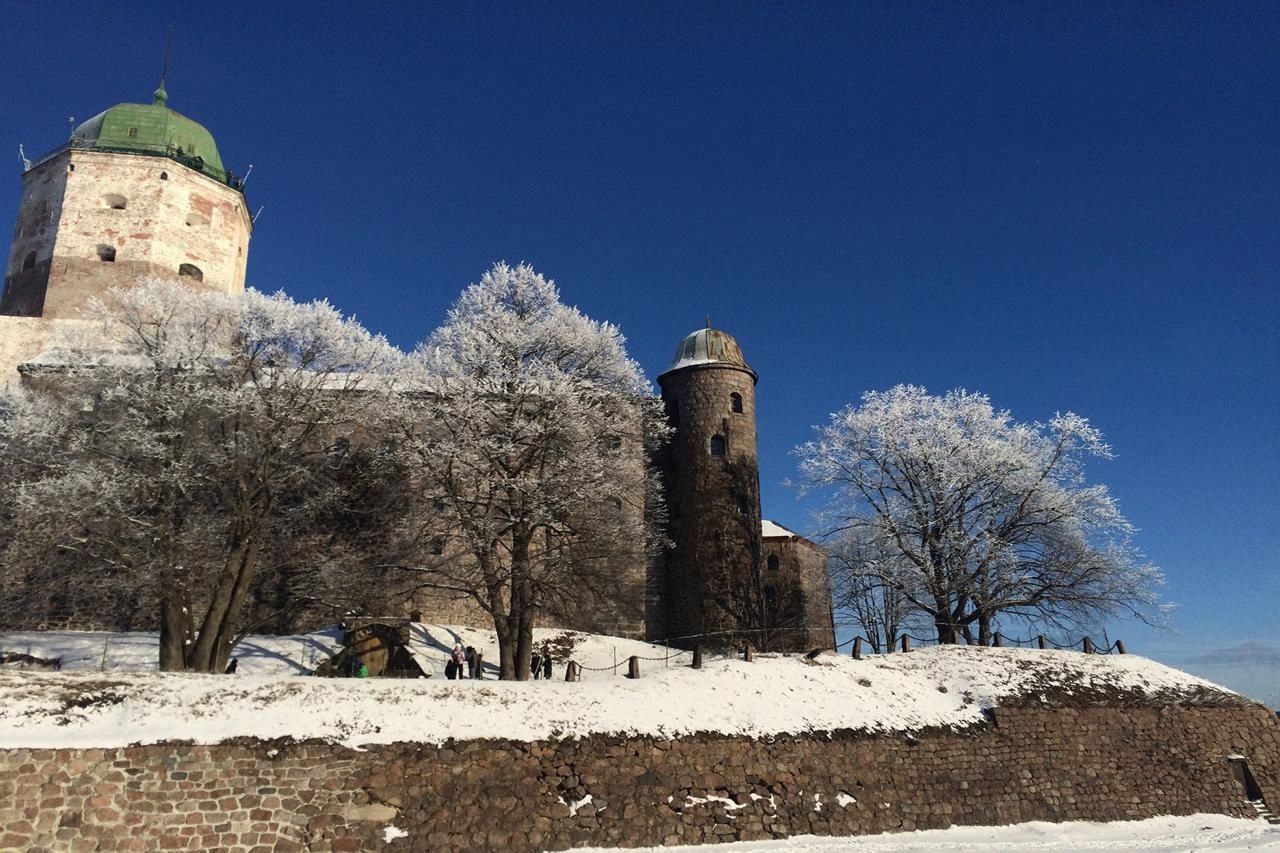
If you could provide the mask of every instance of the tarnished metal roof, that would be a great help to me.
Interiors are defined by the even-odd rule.
[[[754,370],[747,365],[737,342],[732,336],[725,332],[708,327],[694,331],[684,338],[679,345],[672,363],[658,376],[659,380],[664,376],[674,371],[691,367],[720,364],[741,368],[751,373],[753,380],[758,380],[758,376]]]

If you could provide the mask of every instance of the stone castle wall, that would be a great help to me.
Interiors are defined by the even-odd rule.
[[[195,286],[226,293],[243,292],[251,223],[240,192],[166,158],[70,149],[27,172],[6,273],[6,289],[0,300],[0,314],[54,318],[79,318],[91,299],[113,286],[130,284],[155,276],[177,278],[183,264],[195,265],[201,278],[184,277]],[[99,255],[100,246],[115,249],[114,261],[106,262]]]
[[[583,844],[627,846],[761,839],[799,834],[841,835],[1036,820],[1116,820],[1201,812],[1253,816],[1227,759],[1242,754],[1272,807],[1280,800],[1280,722],[1264,707],[1237,708],[997,709],[988,724],[969,731],[870,736],[849,733],[780,737],[769,741],[713,736],[668,740],[600,736],[577,741],[525,743],[478,741],[435,746],[399,744],[356,751],[322,744],[162,745],[116,749],[0,749],[0,849],[372,850],[399,849],[555,850]],[[408,836],[387,843],[384,829],[392,824]]]
[[[805,651],[815,648],[831,649],[835,647],[835,640],[827,554],[820,547],[800,537],[768,537],[763,540],[765,567],[763,582],[775,590],[772,597],[776,600],[776,614],[774,620],[780,629],[780,638],[788,649]]]

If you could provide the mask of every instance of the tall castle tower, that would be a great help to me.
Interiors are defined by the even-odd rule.
[[[212,136],[202,125],[169,109],[163,82],[150,104],[119,103],[78,126],[67,143],[29,165],[23,176],[23,192],[0,302],[0,316],[75,320],[82,316],[91,299],[113,285],[131,284],[149,277],[168,277],[229,294],[244,291],[248,245],[252,228],[240,181],[225,170]]]
[[[674,436],[665,453],[664,472],[669,518],[668,532],[674,546],[666,556],[663,584],[666,636],[676,638],[707,634],[706,644],[725,645],[747,639],[759,645],[759,630],[765,625],[766,609],[762,579],[761,510],[755,422],[755,387],[758,376],[747,364],[735,339],[709,326],[689,334],[679,346],[673,363],[657,378]],[[676,639],[678,645],[692,645],[694,640]]]

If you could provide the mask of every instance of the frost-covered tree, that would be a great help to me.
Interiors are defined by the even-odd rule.
[[[995,411],[986,396],[958,390],[936,397],[915,386],[899,386],[887,391],[865,393],[860,406],[849,406],[834,414],[816,439],[797,448],[804,487],[826,496],[826,527],[831,534],[856,536],[861,562],[876,579],[932,621],[940,642],[988,642],[997,617],[1018,618],[1058,626],[1077,625],[1120,613],[1149,618],[1161,610],[1154,590],[1162,581],[1161,572],[1137,553],[1131,541],[1133,530],[1105,486],[1085,482],[1084,460],[1112,456],[1099,431],[1077,414],[1058,414],[1046,424],[1015,422],[1007,411]]]
[[[414,355],[421,392],[408,412],[402,445],[419,488],[424,538],[417,561],[405,565],[424,588],[463,599],[491,615],[498,638],[501,678],[528,678],[535,616],[560,614],[611,598],[623,581],[618,567],[629,566],[643,578],[647,549],[655,540],[656,476],[648,465],[649,452],[667,436],[661,411],[638,365],[626,355],[624,338],[615,326],[594,321],[561,302],[556,286],[526,265],[497,264],[458,298],[444,323]]]
[[[379,468],[377,434],[401,357],[394,348],[324,302],[299,304],[280,294],[220,295],[159,281],[112,291],[98,310],[102,336],[89,347],[72,346],[29,373],[34,390],[10,397],[0,430],[0,452],[13,519],[5,549],[6,602],[19,607],[70,583],[94,595],[129,593],[138,606],[160,606],[161,669],[220,672],[243,633],[246,607],[263,571],[302,567],[315,574],[336,558],[350,557],[343,520],[353,509],[353,498],[379,491],[367,472]]]
[[[902,574],[899,555],[875,537],[873,525],[866,525],[839,530],[827,540],[833,607],[866,636],[876,654],[892,650],[897,639],[904,632],[911,633],[921,622],[918,610],[904,597],[897,580]]]

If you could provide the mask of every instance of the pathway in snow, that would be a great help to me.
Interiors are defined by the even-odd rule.
[[[1168,853],[1187,851],[1239,851],[1280,850],[1280,828],[1262,822],[1217,815],[1204,814],[1180,817],[1159,817],[1141,821],[1104,823],[1076,822],[1060,823],[1033,822],[1001,827],[954,827],[950,829],[853,837],[798,836],[782,840],[706,845],[635,849],[635,853],[785,853],[972,853],[1003,851],[1010,853],[1074,853],[1078,851],[1150,851]],[[609,848],[579,848],[579,853],[601,853]]]

